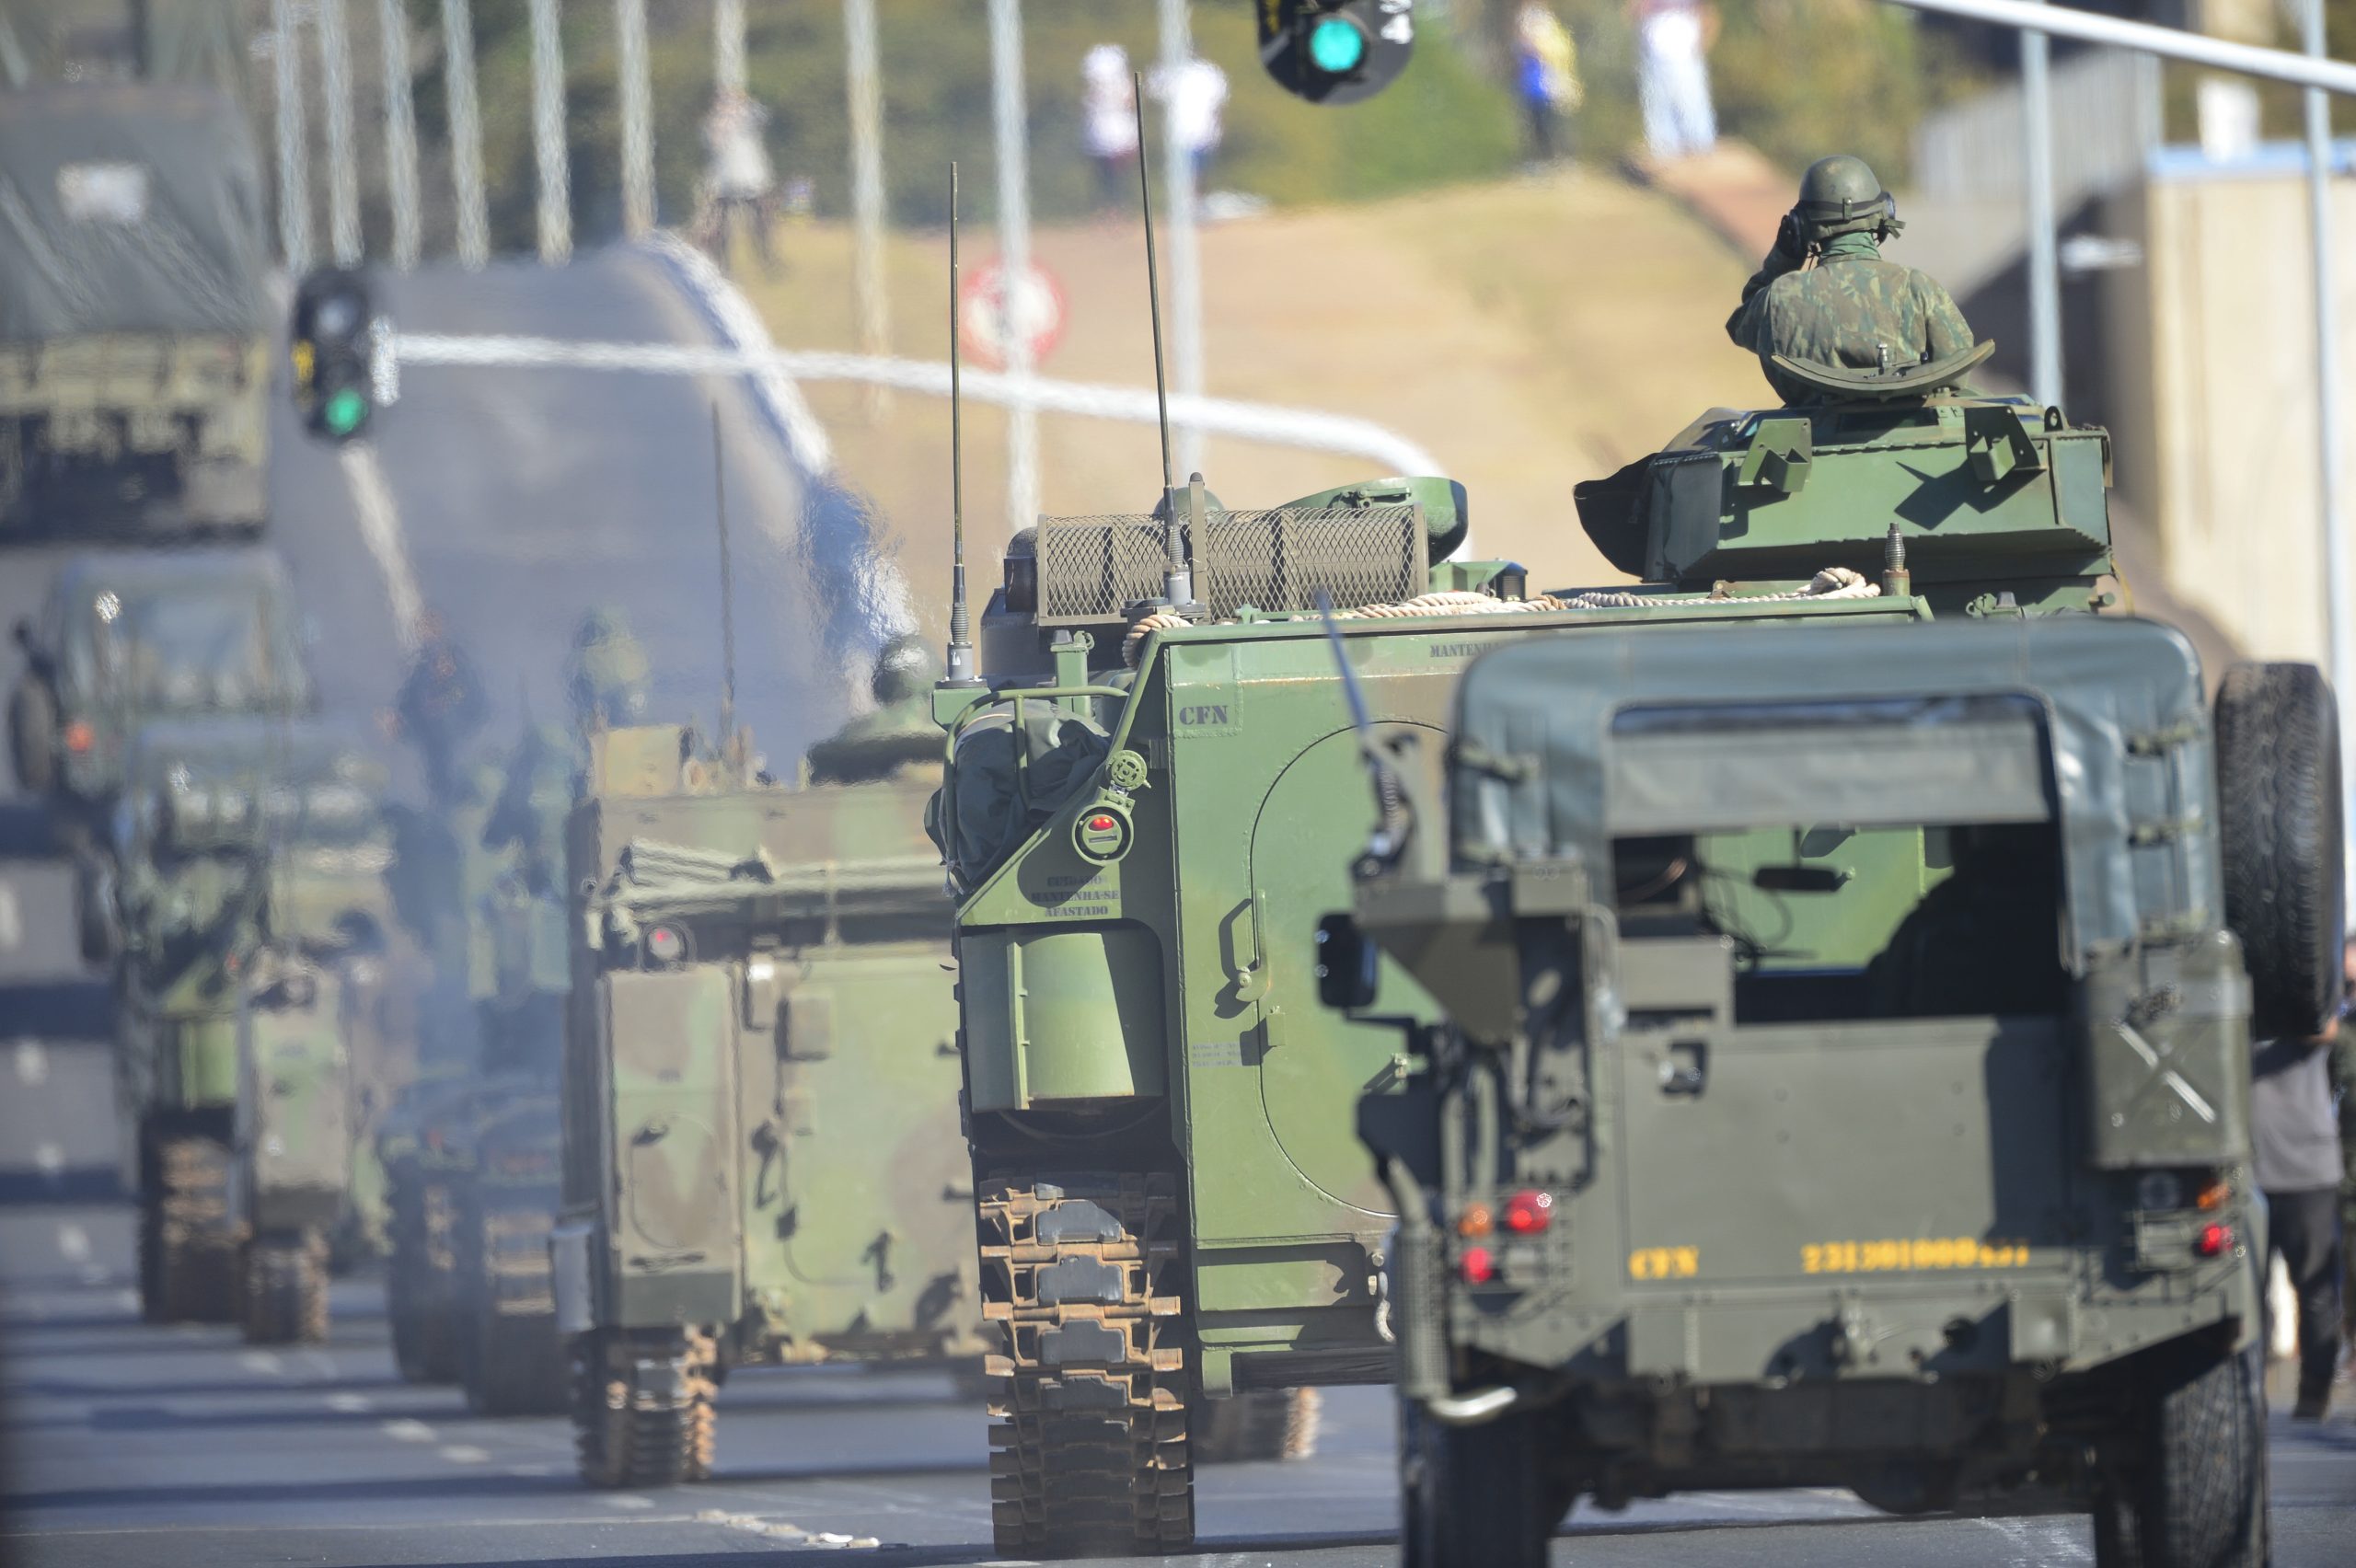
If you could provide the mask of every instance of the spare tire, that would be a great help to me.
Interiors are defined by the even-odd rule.
[[[19,788],[29,795],[46,796],[54,790],[56,718],[53,700],[46,685],[29,675],[18,684],[11,698],[8,720],[12,767]]]
[[[2214,709],[2225,920],[2239,939],[2253,985],[2253,1028],[2263,1037],[2308,1037],[2323,1032],[2337,1012],[2342,990],[2342,947],[2345,926],[2342,792],[2339,722],[2334,694],[2316,666],[2298,663],[2244,663],[2226,670]]]

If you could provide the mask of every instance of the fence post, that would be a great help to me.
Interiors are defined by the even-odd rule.
[[[401,0],[378,0],[378,21],[386,97],[385,148],[392,232],[392,259],[396,269],[411,270],[418,264],[421,248],[418,160],[413,102],[410,73],[407,20]]]
[[[316,0],[316,14],[322,68],[326,154],[329,163],[330,248],[338,266],[356,266],[363,255],[352,119],[352,90],[349,38],[344,0]]]
[[[618,28],[624,232],[631,237],[642,236],[653,229],[655,219],[651,92],[644,0],[616,0]]]
[[[884,189],[881,154],[881,98],[875,0],[844,0],[847,94],[851,161],[850,190],[854,231],[853,285],[854,311],[860,352],[880,356],[889,353],[889,308],[884,261]],[[882,417],[889,396],[881,386],[869,387],[869,416]]]
[[[530,0],[534,138],[537,187],[537,224],[539,258],[544,264],[558,265],[569,259],[572,249],[562,48],[557,0]]]
[[[441,0],[445,36],[445,75],[452,147],[453,178],[456,206],[456,248],[463,267],[480,269],[488,259],[488,224],[481,157],[480,129],[469,0]]]

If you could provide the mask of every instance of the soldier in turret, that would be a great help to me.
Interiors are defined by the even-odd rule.
[[[889,778],[904,766],[940,763],[942,750],[941,732],[932,716],[929,698],[941,669],[928,646],[915,634],[903,634],[886,644],[879,655],[871,684],[876,709],[849,721],[833,736],[810,747],[808,756],[813,782],[851,782]]]
[[[583,736],[597,730],[638,722],[644,715],[648,692],[648,662],[643,649],[630,630],[625,613],[616,606],[601,606],[587,613],[577,628],[567,669],[567,689],[577,729]]]
[[[1920,271],[1881,259],[1880,246],[1902,229],[1891,197],[1865,162],[1852,156],[1832,156],[1816,161],[1803,176],[1797,202],[1783,221],[1773,248],[1744,287],[1741,303],[1727,322],[1732,341],[1759,354],[1770,385],[1787,404],[1804,403],[1822,396],[1775,369],[1773,354],[1854,370],[1888,369],[1947,358],[1973,347],[1972,331],[1947,290]]]

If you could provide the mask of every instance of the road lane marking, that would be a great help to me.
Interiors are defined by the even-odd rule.
[[[363,1413],[374,1409],[373,1401],[364,1395],[346,1392],[328,1395],[325,1401],[329,1409],[343,1413]]]
[[[600,1501],[606,1506],[621,1511],[652,1510],[655,1505],[652,1499],[640,1495],[629,1493],[610,1493],[601,1496]]]
[[[545,1478],[558,1474],[558,1467],[551,1464],[522,1464],[504,1467],[506,1475],[518,1478]]]
[[[2075,1519],[2004,1519],[1982,1518],[1973,1521],[2003,1537],[2015,1551],[2011,1568],[2050,1568],[2058,1562],[2092,1562],[2092,1552],[2075,1539]]]
[[[29,1037],[15,1042],[13,1052],[15,1069],[20,1083],[29,1087],[41,1085],[47,1080],[49,1062],[47,1049],[41,1042]]]
[[[257,1350],[244,1353],[239,1356],[240,1364],[248,1370],[258,1374],[283,1377],[284,1369],[278,1356],[272,1352]]]
[[[0,951],[14,951],[22,945],[24,928],[19,901],[12,882],[0,881]]]
[[[70,1222],[60,1222],[56,1227],[56,1241],[61,1255],[68,1262],[79,1263],[88,1261],[92,1251],[88,1236],[80,1225]]]
[[[440,1457],[446,1460],[456,1463],[479,1463],[486,1461],[490,1457],[487,1450],[472,1445],[446,1445],[439,1449]]]
[[[758,1515],[733,1513],[723,1510],[710,1509],[698,1512],[695,1521],[819,1550],[877,1550],[881,1545],[879,1538],[856,1536],[838,1532],[809,1530],[785,1520],[765,1518]]]
[[[398,639],[404,653],[413,652],[419,643],[423,604],[395,500],[373,448],[364,444],[344,446],[339,455],[364,539],[383,578]]]
[[[426,1443],[435,1441],[438,1435],[433,1427],[414,1419],[402,1418],[385,1421],[380,1424],[380,1432],[397,1441],[413,1443]]]
[[[53,1141],[43,1141],[37,1145],[34,1153],[34,1161],[36,1168],[45,1180],[54,1183],[61,1180],[66,1165],[65,1156],[62,1147]]]

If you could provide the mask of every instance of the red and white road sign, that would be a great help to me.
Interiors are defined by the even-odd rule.
[[[1018,336],[1029,345],[1029,361],[1034,369],[1043,363],[1058,340],[1066,315],[1065,294],[1055,276],[1034,261],[1019,276],[1010,273],[1000,259],[991,259],[964,279],[961,293],[961,341],[965,352],[990,370],[1006,367],[1010,345]]]

